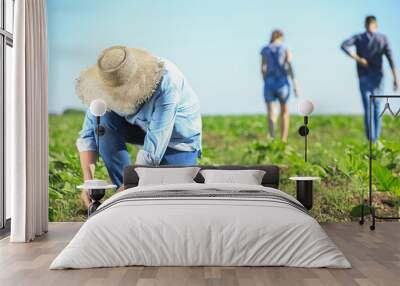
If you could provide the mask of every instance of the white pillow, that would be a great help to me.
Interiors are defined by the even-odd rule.
[[[189,167],[167,168],[161,168],[163,167],[155,168],[142,167],[138,167],[134,169],[138,175],[139,179],[138,186],[154,185],[175,184],[194,183],[194,179],[198,173],[200,169],[199,167]]]
[[[224,170],[208,169],[200,171],[201,175],[205,178],[205,183],[235,183],[240,184],[261,185],[265,172],[266,171],[258,170]]]

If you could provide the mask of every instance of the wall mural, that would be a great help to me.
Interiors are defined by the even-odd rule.
[[[377,214],[395,216],[399,214],[400,178],[400,144],[398,138],[400,123],[400,98],[370,98],[375,94],[398,95],[400,77],[396,63],[400,63],[400,35],[397,30],[400,20],[396,12],[397,1],[381,3],[374,1],[331,2],[323,1],[257,1],[251,4],[245,1],[139,1],[94,1],[48,0],[47,4],[49,44],[49,148],[50,164],[49,216],[52,221],[79,221],[87,219],[87,210],[94,211],[103,197],[110,197],[116,190],[123,191],[123,168],[131,164],[150,165],[262,165],[275,164],[281,168],[280,189],[292,195],[308,184],[302,182],[304,176],[313,178],[313,200],[308,208],[317,221],[351,221],[372,210],[367,204],[369,185],[369,140],[375,169],[372,177],[373,199]],[[99,194],[96,189],[106,190]]]

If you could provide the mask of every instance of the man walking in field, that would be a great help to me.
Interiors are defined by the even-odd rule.
[[[391,49],[386,36],[383,34],[376,32],[378,25],[377,20],[375,16],[367,16],[365,20],[365,32],[355,35],[344,41],[341,46],[342,50],[348,55],[356,61],[359,80],[359,84],[364,110],[364,118],[367,137],[374,142],[379,138],[380,132],[380,102],[377,98],[372,102],[373,106],[373,118],[369,118],[369,95],[380,93],[382,89],[383,73],[383,68],[382,59],[384,54],[387,58],[393,75],[393,88],[396,92],[399,86],[399,81]],[[369,138],[369,133],[368,131],[371,126],[372,138]],[[349,48],[355,45],[356,51],[354,52]]]

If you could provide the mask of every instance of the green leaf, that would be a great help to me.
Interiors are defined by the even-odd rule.
[[[394,175],[389,169],[381,165],[376,165],[373,170],[374,176],[377,179],[378,183],[378,190],[384,192],[396,192],[396,189],[399,189],[400,183],[399,179],[396,177]]]
[[[354,218],[361,217],[362,215],[362,209],[364,206],[364,215],[368,215],[371,214],[371,208],[367,205],[361,205],[361,204],[354,207],[353,208],[350,213],[350,215]]]
[[[63,195],[56,191],[52,189],[49,189],[49,199],[52,200],[62,199],[63,197]]]

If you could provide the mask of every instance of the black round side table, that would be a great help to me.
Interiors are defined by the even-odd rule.
[[[103,198],[107,189],[111,189],[116,188],[116,185],[110,184],[106,182],[107,181],[92,179],[94,180],[86,180],[84,184],[77,187],[79,189],[84,189],[88,191],[88,194],[91,200],[91,202],[88,208],[88,217],[94,213],[101,204],[100,200]]]
[[[95,212],[100,205],[101,204],[100,200],[104,197],[105,193],[105,189],[89,189],[88,192],[88,194],[91,200],[91,202],[88,208],[88,216]]]
[[[319,180],[321,178],[317,177],[291,177],[288,179],[295,181],[296,181],[296,198],[307,210],[311,210],[313,206],[313,181]]]

